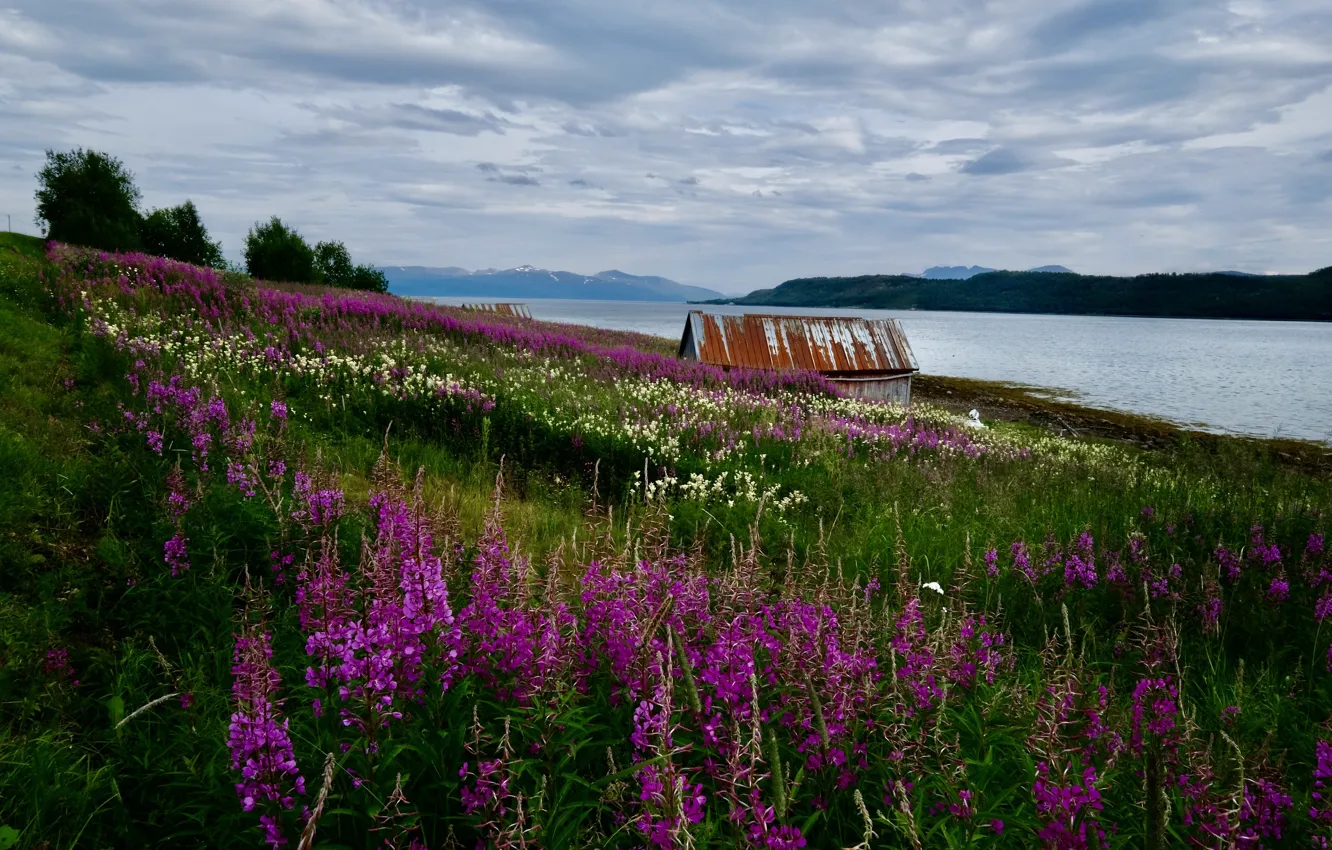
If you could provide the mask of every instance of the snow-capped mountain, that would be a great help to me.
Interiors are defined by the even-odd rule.
[[[379,267],[388,278],[391,292],[402,295],[518,299],[546,298],[595,300],[696,301],[723,297],[721,293],[706,288],[684,285],[659,276],[639,276],[612,269],[592,275],[582,275],[565,271],[555,271],[524,265],[510,269],[485,269],[472,271],[457,267],[392,266]]]
[[[965,266],[937,266],[926,269],[921,275],[914,275],[927,279],[968,279],[980,274],[996,271],[996,269],[974,265],[969,267]],[[1069,269],[1060,265],[1046,265],[1025,270],[1031,272],[1064,273],[1074,273]]]

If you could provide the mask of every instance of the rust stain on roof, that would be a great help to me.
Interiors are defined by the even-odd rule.
[[[526,305],[522,303],[502,303],[495,303],[461,304],[460,308],[465,310],[490,313],[500,315],[531,319],[532,317]]]
[[[782,370],[801,369],[830,374],[864,373],[899,374],[919,371],[914,356],[898,321],[894,319],[868,319],[857,317],[821,317],[753,314],[735,315],[690,311],[678,353],[718,366]]]

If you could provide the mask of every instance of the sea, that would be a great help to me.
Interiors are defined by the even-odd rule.
[[[923,373],[1002,382],[1035,389],[1050,397],[1087,406],[1142,414],[1205,431],[1308,440],[1332,444],[1332,323],[1109,317],[895,310],[713,306],[701,309],[731,313],[758,312],[791,315],[890,317],[899,319]],[[688,311],[699,307],[682,303],[530,299],[524,302],[536,319],[632,331],[679,339]],[[438,298],[439,303],[473,303],[477,298]]]

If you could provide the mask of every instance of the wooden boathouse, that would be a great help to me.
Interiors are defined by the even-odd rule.
[[[689,312],[677,356],[721,367],[816,371],[848,396],[909,404],[912,376],[920,370],[898,320],[846,317],[712,313],[699,310]]]

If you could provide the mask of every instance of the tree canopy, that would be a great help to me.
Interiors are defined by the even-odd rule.
[[[244,256],[248,273],[253,277],[266,280],[302,283],[317,282],[315,253],[298,231],[285,225],[276,215],[266,223],[256,222],[245,238]]]
[[[221,268],[225,266],[220,243],[211,241],[195,205],[189,199],[177,206],[155,210],[145,217],[141,230],[142,248],[147,252],[198,265]]]
[[[326,285],[379,292],[387,292],[388,284],[387,279],[382,272],[368,265],[360,265],[354,264],[346,247],[342,242],[319,242],[314,248],[317,278]]]
[[[115,251],[137,250],[141,245],[140,232],[141,217],[138,208],[141,197],[132,173],[116,158],[100,152],[80,148],[67,152],[46,151],[46,163],[37,175],[39,186],[36,192],[36,222],[51,240]]]

